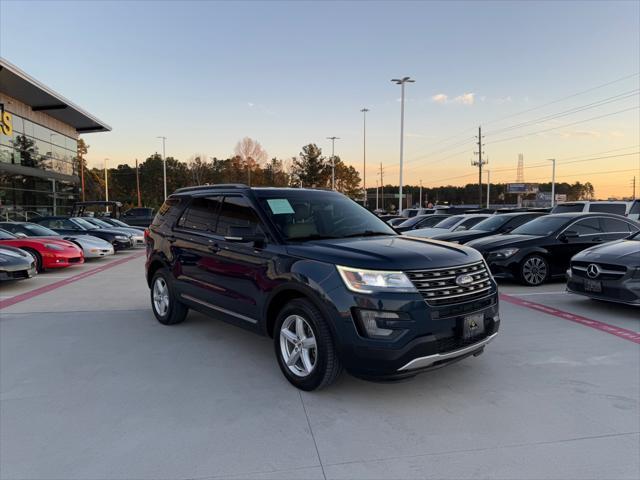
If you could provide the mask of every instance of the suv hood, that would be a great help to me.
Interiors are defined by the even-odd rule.
[[[354,238],[310,241],[300,244],[291,244],[287,246],[288,253],[295,256],[343,266],[375,270],[412,270],[456,266],[482,260],[482,256],[476,251],[467,247],[444,242],[400,236],[378,236],[376,237],[358,237]]]
[[[634,240],[625,240],[623,239],[591,247],[577,254],[573,259],[579,261],[601,261],[606,263],[621,264],[629,266],[640,266],[640,241]]]
[[[513,245],[516,245],[523,242],[527,242],[534,238],[541,238],[536,236],[526,235],[504,234],[499,234],[473,240],[466,244],[468,246],[483,252],[497,248]]]

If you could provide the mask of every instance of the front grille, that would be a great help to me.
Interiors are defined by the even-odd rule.
[[[571,263],[571,270],[574,275],[585,278],[590,278],[587,274],[587,269],[589,265],[593,264],[597,265],[601,273],[595,278],[601,280],[614,280],[623,277],[627,271],[627,266],[613,264],[594,262],[576,261]]]
[[[408,277],[419,291],[427,303],[435,306],[456,304],[476,299],[486,295],[492,288],[491,277],[483,261],[461,266],[432,269],[409,271],[405,272]],[[469,284],[460,285],[456,282],[457,278],[464,274],[471,276],[472,280]]]

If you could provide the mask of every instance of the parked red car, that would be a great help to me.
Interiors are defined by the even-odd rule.
[[[22,238],[14,235],[6,230],[0,229],[0,245],[5,245],[19,248],[30,253],[35,258],[37,271],[41,272],[47,269],[67,267],[71,265],[80,264],[84,263],[84,256],[82,250],[70,241],[60,239],[48,238],[28,237]]]

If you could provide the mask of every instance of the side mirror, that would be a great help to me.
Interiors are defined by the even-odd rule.
[[[19,233],[14,233],[14,235],[18,238],[27,238],[27,235],[21,232],[17,232]]]
[[[251,227],[245,226],[231,226],[228,230],[228,234],[224,237],[225,241],[236,243],[244,243],[253,242],[256,246],[260,246],[264,244],[265,238],[263,234],[259,233],[255,233]]]
[[[568,230],[559,235],[558,239],[563,242],[566,242],[579,238],[578,232],[570,230]]]

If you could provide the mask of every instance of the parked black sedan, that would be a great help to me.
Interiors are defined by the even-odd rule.
[[[579,253],[572,258],[570,268],[567,273],[568,278],[567,287],[568,292],[587,296],[596,299],[640,306],[640,232],[628,238],[589,248]]]
[[[485,258],[495,276],[500,277],[514,277],[527,286],[539,286],[552,277],[564,276],[569,266],[570,260],[574,255],[590,247],[603,243],[628,237],[640,229],[640,224],[617,215],[601,213],[566,213],[542,216],[519,227],[507,234],[490,236],[469,242],[465,245],[478,249]]]
[[[468,230],[449,232],[432,236],[432,239],[447,241],[455,243],[464,244],[472,240],[499,234],[507,233],[522,225],[545,214],[543,213],[527,212],[529,213],[510,213],[495,215],[488,218],[480,222],[473,226]]]
[[[105,240],[112,244],[115,250],[120,250],[132,247],[134,243],[130,235],[125,234],[117,229],[113,230],[105,228],[101,229],[96,227],[87,221],[77,217],[51,216],[47,217],[38,217],[31,219],[32,223],[36,223],[44,226],[62,235],[69,234],[75,235],[80,234],[91,235]]]
[[[412,217],[396,225],[392,225],[396,231],[401,232],[416,229],[433,227],[438,223],[451,215],[445,214],[426,214]]]

